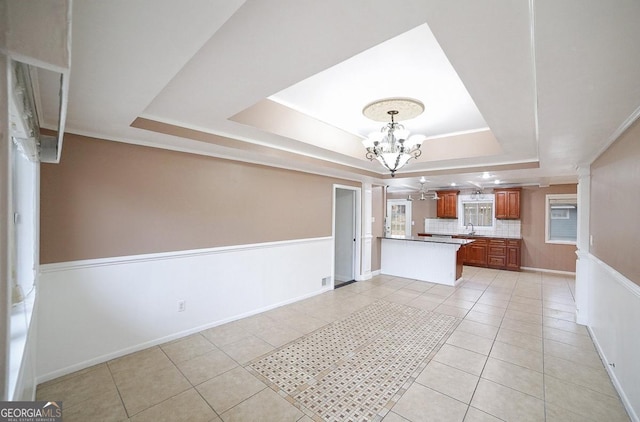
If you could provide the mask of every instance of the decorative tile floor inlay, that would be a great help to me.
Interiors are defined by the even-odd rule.
[[[433,356],[459,323],[460,319],[450,316],[385,301],[377,301],[346,318],[330,324],[251,363],[247,368],[293,404],[315,420],[334,421],[380,421]]]

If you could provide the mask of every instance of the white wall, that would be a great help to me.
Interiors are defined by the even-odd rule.
[[[322,287],[322,279],[331,276],[333,239],[329,237],[162,254],[145,255],[42,265],[39,286],[37,368],[38,381],[42,382],[122,355],[323,292],[331,286]],[[177,312],[177,300],[186,300],[186,311]]]
[[[580,254],[578,277],[588,292],[586,299],[586,310],[583,309],[581,318],[586,319],[590,333],[627,410],[634,421],[639,421],[640,410],[640,287],[629,280],[600,260],[590,254]]]

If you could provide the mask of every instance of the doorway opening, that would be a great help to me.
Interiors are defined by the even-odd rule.
[[[360,193],[359,188],[334,185],[334,223],[333,227],[334,249],[334,259],[333,272],[334,288],[344,286],[352,283],[356,281],[359,262],[359,244],[358,239],[360,235],[359,225]]]
[[[385,227],[385,235],[389,237],[411,237],[412,229],[412,201],[401,199],[391,199],[387,201],[387,217]]]

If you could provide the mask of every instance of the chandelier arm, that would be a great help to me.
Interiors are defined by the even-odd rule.
[[[400,159],[401,158],[403,154],[398,154],[396,157],[394,168],[394,171],[397,170],[399,165]]]

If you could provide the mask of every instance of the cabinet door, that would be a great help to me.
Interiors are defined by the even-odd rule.
[[[507,196],[506,200],[507,206],[507,218],[516,219],[520,219],[520,191],[506,191]]]
[[[520,270],[521,252],[521,244],[519,240],[508,240],[506,250],[506,268],[512,270]]]
[[[437,191],[438,196],[439,198],[437,206],[437,218],[457,218],[457,196],[460,191]]]
[[[457,218],[457,194],[455,193],[450,193],[446,195],[445,200],[445,215],[449,218]]]
[[[475,242],[467,245],[466,256],[467,262],[471,264],[486,266],[487,264],[487,245],[485,244]]]
[[[503,219],[507,218],[507,199],[505,191],[495,191],[495,215],[496,219]]]

